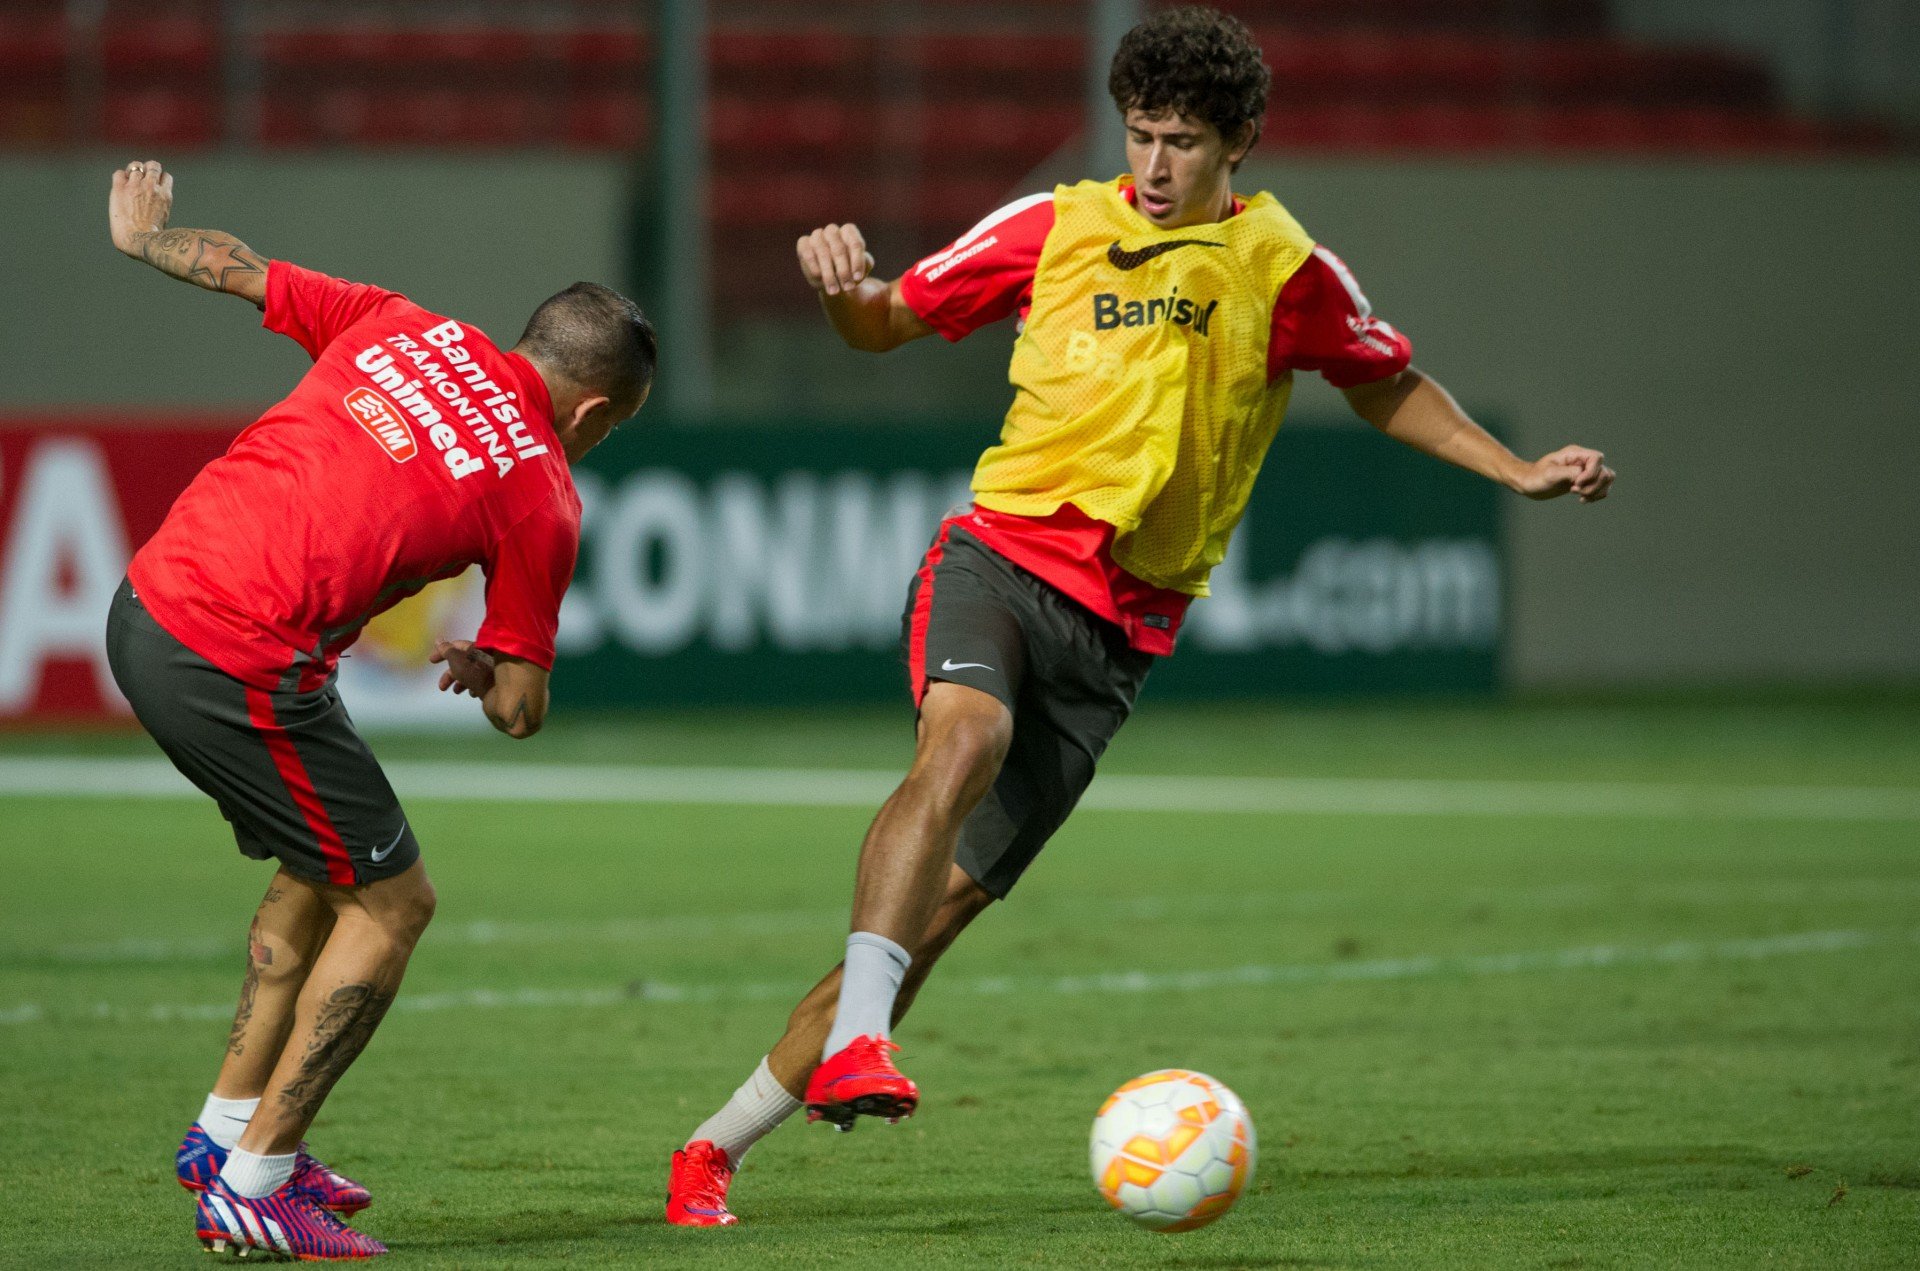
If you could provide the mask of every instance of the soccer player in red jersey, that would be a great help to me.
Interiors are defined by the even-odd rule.
[[[603,287],[581,282],[539,305],[517,345],[503,350],[474,326],[428,311],[399,294],[266,259],[226,232],[169,228],[173,180],[157,162],[134,162],[113,174],[109,221],[115,247],[172,277],[247,300],[315,359],[311,371],[194,479],[135,558],[111,609],[106,639],[113,674],[141,721],[180,771],[218,802],[245,856],[279,863],[249,930],[247,970],[215,1087],[175,1158],[179,1181],[199,1194],[195,1230],[207,1246],[310,1259],[369,1258],[385,1248],[340,1220],[371,1202],[366,1190],[314,1160],[301,1141],[324,1099],[379,1026],[436,903],[413,832],[385,775],[350,720],[334,685],[337,662],[370,618],[431,583],[480,564],[487,578],[485,621],[474,639],[440,642],[441,688],[474,695],[494,727],[517,739],[533,735],[545,719],[559,608],[578,553],[581,506],[569,469],[647,398],[657,360],[654,328],[633,302]]]
[[[890,1034],[936,961],[974,918],[1007,893],[1073,808],[1157,657],[1171,655],[1183,615],[1224,553],[1299,372],[1316,372],[1342,391],[1357,414],[1392,438],[1540,500],[1572,493],[1585,503],[1606,497],[1614,476],[1597,451],[1573,445],[1525,462],[1476,425],[1438,384],[1412,367],[1409,340],[1375,314],[1349,269],[1266,193],[1237,197],[1230,178],[1259,135],[1270,73],[1243,25],[1208,8],[1173,8],[1157,13],[1122,39],[1108,83],[1127,130],[1128,176],[1062,187],[1009,204],[893,282],[881,281],[855,225],[828,225],[798,241],[799,262],[834,328],[851,347],[880,353],[935,333],[951,341],[1010,314],[1022,319],[1009,374],[1016,392],[1000,438],[975,470],[973,505],[948,516],[912,584],[905,622],[910,688],[919,712],[916,753],[908,776],[879,812],[862,845],[845,959],[800,1002],[779,1041],[745,1084],[673,1155],[667,1213],[674,1224],[727,1225],[726,1191],[745,1151],[799,1107],[844,1129],[860,1115],[910,1116],[919,1091],[892,1063]]]

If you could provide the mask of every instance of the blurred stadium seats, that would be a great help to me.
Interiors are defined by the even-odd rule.
[[[181,0],[71,4],[56,0],[16,0],[0,10],[0,148],[28,150],[99,144],[179,154],[226,144],[280,151],[537,148],[640,152],[648,145],[653,48],[644,5],[608,0],[432,7],[396,3]],[[829,5],[721,0],[711,7],[709,122],[717,225],[753,229],[762,249],[731,253],[715,283],[730,306],[756,307],[766,267],[784,267],[789,236],[828,219],[850,219],[921,245],[952,233],[1015,187],[1079,131],[1086,0],[904,6],[852,0]],[[1554,152],[1685,156],[1873,153],[1897,146],[1887,127],[1806,119],[1784,109],[1768,67],[1724,48],[1648,44],[1613,32],[1602,0],[1222,0],[1257,31],[1276,74],[1266,145],[1315,152]]]

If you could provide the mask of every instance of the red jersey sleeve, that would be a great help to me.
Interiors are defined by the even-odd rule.
[[[315,360],[337,336],[355,323],[386,308],[408,306],[412,303],[398,293],[374,286],[348,282],[280,260],[269,262],[263,327],[296,340]]]
[[[560,605],[574,570],[580,535],[579,504],[556,490],[556,495],[527,514],[497,542],[486,565],[486,617],[474,642],[478,646],[552,670]]]
[[[1316,371],[1336,388],[1348,388],[1382,379],[1407,368],[1413,356],[1410,341],[1391,325],[1374,315],[1369,301],[1344,263],[1326,247],[1316,247],[1305,263],[1284,284],[1274,310],[1269,352],[1269,377],[1274,380],[1289,370]]]
[[[1029,307],[1033,281],[1043,245],[1056,220],[1051,191],[1017,200],[988,216],[947,247],[922,259],[901,280],[901,297],[919,317],[948,341],[957,341],[975,330]]]

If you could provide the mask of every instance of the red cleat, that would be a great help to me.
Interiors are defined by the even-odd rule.
[[[710,1141],[700,1139],[673,1153],[666,1207],[668,1224],[699,1227],[733,1225],[739,1220],[726,1207],[725,1198],[734,1170],[725,1151]]]
[[[852,1130],[856,1116],[883,1116],[892,1122],[912,1115],[918,1105],[918,1087],[896,1069],[888,1054],[900,1050],[890,1039],[864,1034],[824,1061],[810,1076],[805,1097],[809,1122],[826,1120],[842,1131]]]

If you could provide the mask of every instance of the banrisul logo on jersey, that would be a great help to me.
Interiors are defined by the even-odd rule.
[[[554,695],[578,705],[902,700],[901,615],[911,578],[946,512],[967,500],[970,468],[993,433],[972,426],[672,428],[617,433],[576,470],[585,512],[581,558],[562,612]],[[1496,488],[1361,431],[1294,422],[1281,432],[1228,558],[1213,575],[1213,595],[1192,608],[1175,654],[1153,672],[1154,697],[1239,697],[1307,692],[1474,692],[1496,688],[1505,630],[1504,557]]]
[[[456,481],[491,468],[497,477],[505,477],[518,462],[549,453],[532,435],[517,403],[518,394],[495,383],[464,343],[467,333],[451,319],[421,334],[398,332],[360,352],[353,363],[380,389],[392,395],[391,401],[374,393],[381,402],[404,409],[427,435]],[[375,427],[360,410],[373,404],[363,398],[358,409],[352,394],[346,404],[375,439],[390,447],[399,439],[391,427]],[[394,422],[406,427],[395,413]]]
[[[1198,335],[1209,336],[1211,320],[1219,304],[1219,300],[1200,300],[1180,295],[1176,286],[1169,295],[1142,300],[1125,300],[1114,293],[1098,293],[1093,298],[1094,329],[1101,331],[1149,326],[1165,323],[1190,328]]]

